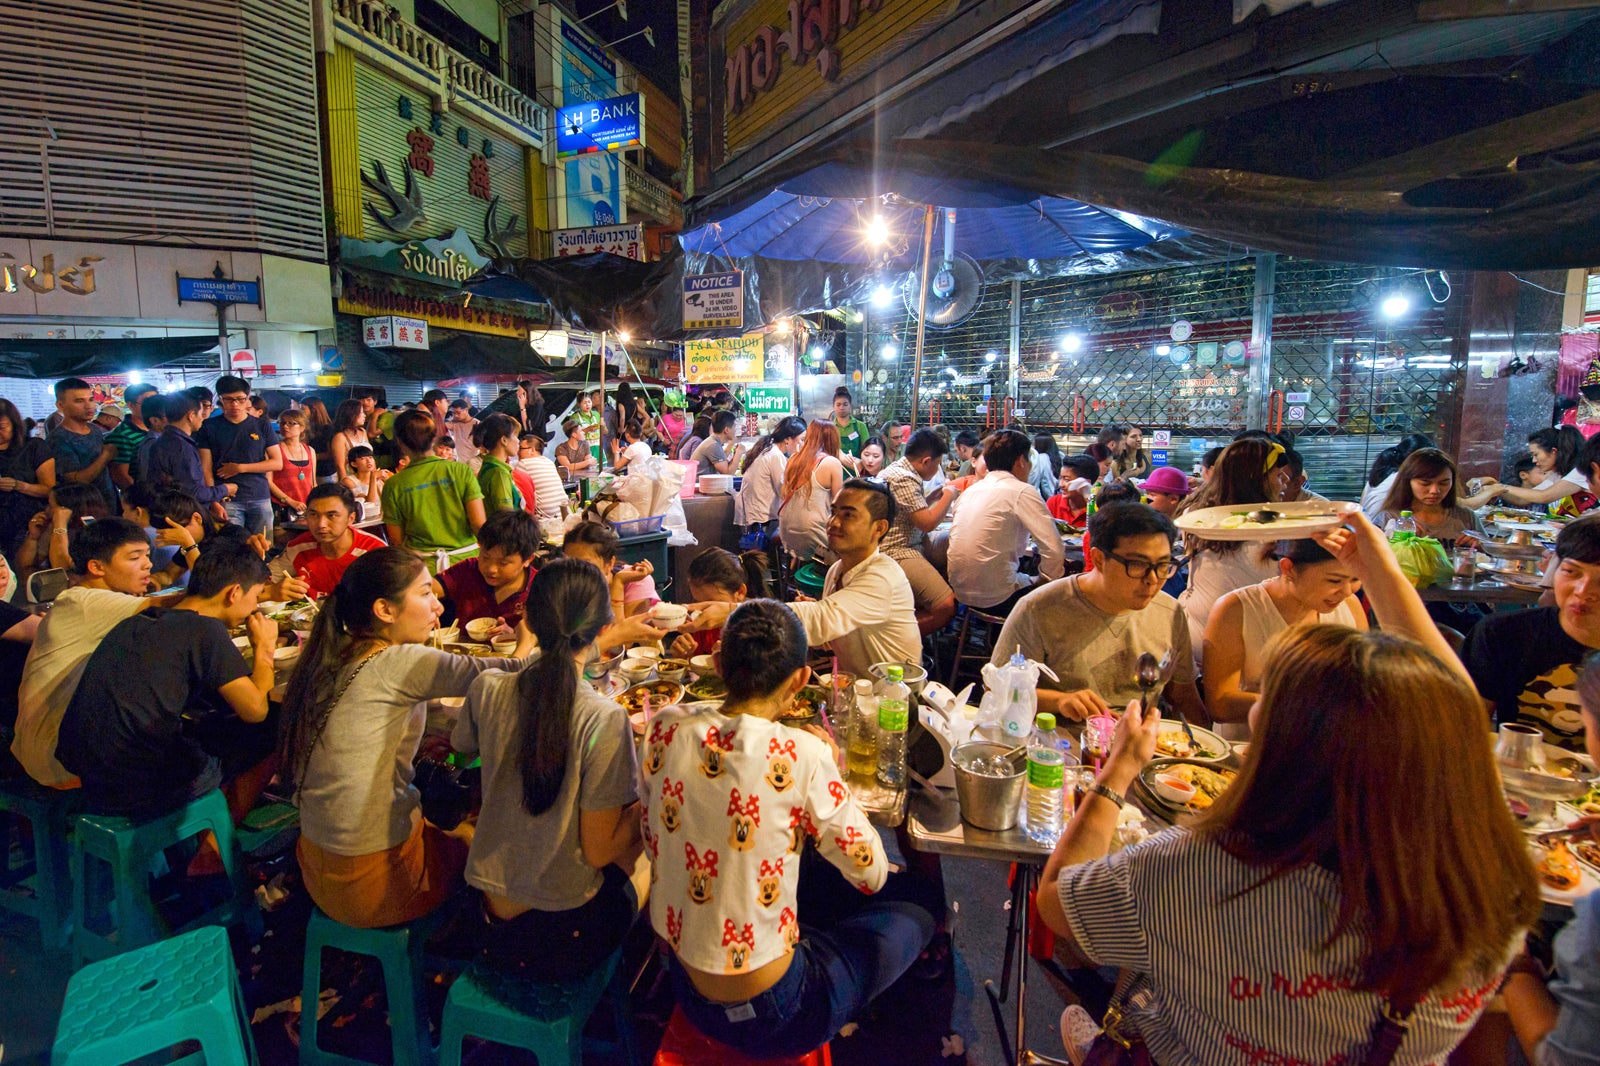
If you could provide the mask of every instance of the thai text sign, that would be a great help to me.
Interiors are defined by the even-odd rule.
[[[235,304],[260,304],[260,286],[258,282],[209,278],[187,278],[179,276],[177,280],[179,300]]]
[[[741,337],[710,340],[691,340],[685,342],[686,381],[691,384],[706,383],[754,383],[764,380],[764,334],[749,334]]]
[[[743,326],[743,271],[732,272],[685,276],[682,280],[683,287],[682,302],[683,329],[688,330],[735,328]]]
[[[363,339],[368,346],[377,347],[428,350],[428,322],[418,318],[396,316],[377,316],[363,319]]]
[[[754,386],[747,389],[743,396],[743,403],[748,411],[755,414],[788,414],[794,410],[793,394],[789,386]]]
[[[608,252],[626,258],[644,261],[643,223],[635,223],[612,226],[582,227],[556,230],[552,232],[554,256],[567,257],[599,252]]]

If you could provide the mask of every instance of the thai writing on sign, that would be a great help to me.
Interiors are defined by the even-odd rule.
[[[834,46],[842,33],[856,27],[863,12],[878,11],[883,0],[789,0],[787,26],[770,25],[757,30],[749,41],[728,51],[725,61],[726,105],[731,113],[741,111],[756,94],[772,88],[780,79],[784,54],[799,66],[814,60],[822,79],[830,82],[839,76],[839,58]]]
[[[567,257],[606,251],[622,257],[641,261],[645,259],[643,241],[643,223],[622,225],[585,227],[554,230],[552,234],[555,257]]]
[[[748,334],[742,337],[707,340],[690,340],[685,342],[685,379],[689,384],[708,383],[746,383],[759,382],[764,379],[764,334]]]

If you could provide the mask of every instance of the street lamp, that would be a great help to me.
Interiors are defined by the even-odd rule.
[[[874,246],[880,246],[886,242],[889,236],[887,223],[881,215],[875,215],[869,222],[867,228],[867,241]]]
[[[587,16],[582,17],[578,21],[583,23],[616,8],[620,21],[628,21],[627,0],[615,0],[615,2],[599,9]]]
[[[1079,333],[1067,333],[1062,339],[1061,346],[1063,350],[1069,353],[1075,353],[1081,350],[1083,343],[1083,338]]]
[[[1404,315],[1410,310],[1411,302],[1409,297],[1401,293],[1394,293],[1384,298],[1380,305],[1381,313],[1388,319],[1396,319]]]

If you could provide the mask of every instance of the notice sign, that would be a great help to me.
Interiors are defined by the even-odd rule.
[[[565,159],[585,154],[641,145],[644,111],[642,94],[633,93],[602,100],[568,105],[558,109],[557,124],[557,159]]]
[[[685,379],[689,384],[712,383],[756,383],[764,380],[764,334],[749,334],[742,337],[711,340],[691,340],[685,342]]]
[[[732,271],[724,273],[685,276],[682,280],[683,287],[682,306],[683,330],[739,328],[743,326],[743,271]]]
[[[753,386],[745,390],[743,401],[746,408],[751,414],[790,414],[794,408],[791,389],[786,386],[769,386]]]

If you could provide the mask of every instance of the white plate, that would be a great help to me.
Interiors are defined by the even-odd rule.
[[[1288,503],[1233,505],[1206,508],[1179,516],[1174,523],[1182,533],[1214,541],[1274,541],[1284,539],[1305,539],[1314,533],[1329,531],[1341,525],[1344,519],[1344,508],[1354,506],[1334,501],[1313,500]],[[1257,511],[1275,512],[1281,517],[1273,522],[1237,524],[1245,514]]]
[[[1156,757],[1165,758],[1186,758],[1194,761],[1208,763],[1225,761],[1232,752],[1232,745],[1219,735],[1201,727],[1191,725],[1197,746],[1215,754],[1208,755],[1198,752],[1188,756],[1174,756],[1158,747]],[[1164,719],[1161,723],[1158,740],[1172,734],[1183,735],[1182,723],[1174,721],[1170,722]]]
[[[1578,900],[1587,897],[1600,889],[1600,877],[1593,868],[1580,860],[1578,866],[1580,873],[1580,882],[1576,888],[1568,890],[1554,889],[1540,878],[1541,895],[1545,902],[1570,907]],[[1542,856],[1540,848],[1536,845],[1529,844],[1530,855],[1536,864]]]

